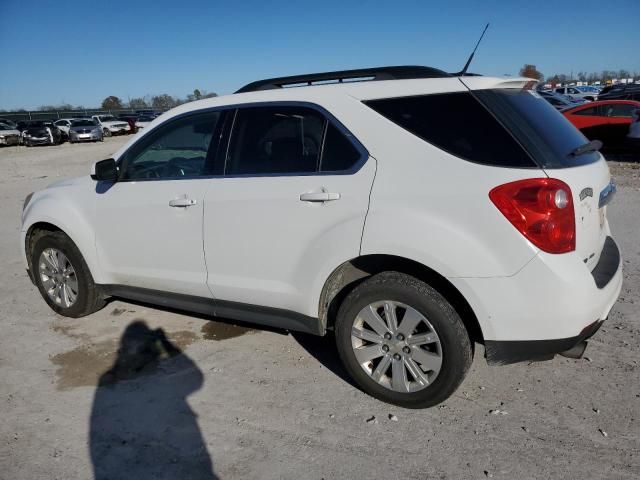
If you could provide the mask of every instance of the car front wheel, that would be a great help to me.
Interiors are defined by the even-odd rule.
[[[367,279],[353,290],[345,299],[339,308],[335,328],[338,351],[346,370],[365,392],[383,401],[408,408],[426,408],[446,400],[457,388],[464,378],[472,362],[472,350],[469,336],[463,323],[455,310],[442,295],[425,283],[411,276],[396,272],[383,272]]]
[[[51,232],[37,232],[32,252],[31,265],[36,285],[47,304],[57,313],[64,316],[78,318],[92,313],[103,307],[105,302],[94,282],[88,267],[79,250],[67,235],[59,231]]]

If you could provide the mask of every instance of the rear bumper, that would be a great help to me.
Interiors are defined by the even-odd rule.
[[[598,263],[591,272],[578,255],[569,254],[559,255],[540,253],[516,274],[510,277],[486,278],[456,278],[450,279],[465,297],[476,314],[482,330],[487,352],[487,360],[491,363],[507,363],[535,359],[546,358],[569,349],[595,332],[600,323],[605,320],[618,297],[622,287],[622,264],[619,250],[613,239],[607,237]]]
[[[604,320],[598,320],[584,328],[580,334],[573,337],[567,338],[547,340],[511,341],[485,341],[485,356],[488,364],[493,365],[503,365],[526,361],[531,361],[550,360],[556,355],[570,350],[593,336],[604,322]]]

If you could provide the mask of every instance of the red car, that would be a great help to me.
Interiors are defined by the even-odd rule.
[[[631,100],[603,100],[580,105],[562,111],[563,115],[590,140],[598,139],[602,141],[605,148],[617,148],[624,147],[626,139],[632,119],[633,110],[640,109],[640,102]]]

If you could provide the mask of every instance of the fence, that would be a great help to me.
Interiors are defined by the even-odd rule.
[[[110,114],[116,116],[135,113],[136,111],[147,110],[160,111],[159,109],[115,109],[111,110],[93,109],[76,110],[54,111],[39,111],[17,112],[0,112],[0,118],[8,119],[16,122],[21,121],[33,120],[54,121],[63,118],[72,118],[89,116],[94,115],[103,115]]]

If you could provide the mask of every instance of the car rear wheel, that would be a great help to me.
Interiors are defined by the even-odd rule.
[[[78,318],[92,313],[103,307],[105,303],[104,297],[100,293],[94,282],[88,267],[79,250],[67,235],[60,231],[48,232],[38,233],[32,250],[31,265],[35,282],[42,296],[48,305],[57,313],[64,316]]]
[[[408,275],[396,272],[383,272],[369,278],[353,290],[345,299],[339,308],[335,328],[338,351],[346,370],[365,392],[383,401],[408,408],[426,408],[446,400],[459,386],[471,365],[472,351],[470,339],[462,321],[452,306],[435,290],[425,283]]]

